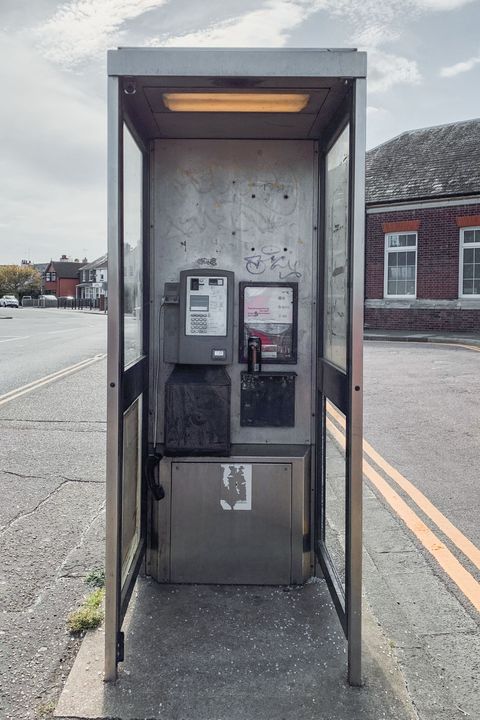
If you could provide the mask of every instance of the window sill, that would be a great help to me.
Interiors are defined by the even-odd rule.
[[[462,298],[449,300],[427,299],[423,299],[400,297],[396,298],[373,299],[365,299],[365,308],[403,309],[408,309],[443,310],[447,309],[454,310],[480,310],[480,297],[472,299]]]

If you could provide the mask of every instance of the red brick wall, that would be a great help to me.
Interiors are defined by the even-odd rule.
[[[371,308],[367,307],[364,311],[364,323],[366,329],[399,330],[438,331],[453,332],[471,332],[480,333],[480,310],[437,309],[403,309]]]
[[[58,288],[57,297],[68,296],[76,297],[76,286],[80,283],[78,278],[71,279],[67,278],[60,278],[58,282]]]
[[[366,232],[365,297],[369,299],[382,299],[384,288],[384,246],[385,240],[384,223],[418,221],[417,274],[417,299],[444,300],[458,299],[459,249],[459,228],[456,219],[461,217],[464,226],[465,216],[472,216],[472,225],[476,224],[480,210],[480,203],[473,205],[386,212],[367,215]],[[480,332],[480,310],[430,309],[409,309],[365,308],[365,327],[388,329],[451,330],[475,330]]]
[[[60,278],[55,281],[45,282],[45,294],[53,294],[58,297],[65,296],[76,296],[76,287],[79,283],[79,280],[74,278],[73,279],[67,278]]]

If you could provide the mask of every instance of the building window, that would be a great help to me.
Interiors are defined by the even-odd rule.
[[[416,291],[417,243],[417,232],[410,233],[390,233],[385,236],[385,260],[384,293],[384,297],[416,297]]]
[[[460,271],[459,294],[462,297],[476,297],[480,296],[480,227],[465,227],[460,230]]]
[[[51,281],[56,281],[56,272],[52,272],[51,275]]]
[[[51,274],[50,272],[46,272],[45,277],[46,282],[50,282],[51,280]]]

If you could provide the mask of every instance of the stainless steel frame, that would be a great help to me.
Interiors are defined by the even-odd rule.
[[[122,430],[121,383],[123,371],[123,324],[121,314],[121,233],[122,221],[121,180],[121,117],[119,93],[119,80],[115,77],[109,77],[108,82],[108,260],[109,288],[107,386],[107,428],[106,521],[106,556],[105,561],[106,589],[105,612],[105,681],[115,680],[117,675],[117,643],[120,609],[120,521],[121,513],[120,509],[122,441]]]
[[[149,333],[147,311],[144,328],[144,356],[125,372],[123,365],[123,192],[122,138],[123,120],[128,122],[144,152],[145,172],[144,189],[144,256],[145,310],[153,298],[148,279],[152,271],[148,261],[150,222],[148,189],[152,183],[153,170],[149,170],[152,142],[160,137],[223,138],[247,137],[267,140],[273,137],[282,139],[282,124],[266,123],[255,126],[256,118],[242,118],[232,135],[226,119],[218,135],[209,135],[208,117],[187,119],[182,135],[169,134],[161,124],[166,117],[154,114],[146,99],[145,88],[181,88],[260,87],[277,88],[326,88],[325,97],[310,125],[306,119],[290,117],[284,138],[318,141],[319,182],[318,227],[319,270],[317,286],[317,318],[321,318],[323,310],[322,235],[324,204],[323,154],[347,121],[350,125],[349,319],[347,359],[348,372],[342,376],[323,359],[323,333],[317,332],[318,344],[315,368],[317,377],[316,452],[311,456],[315,466],[312,484],[316,500],[314,537],[314,546],[348,641],[348,677],[352,686],[361,684],[362,428],[363,239],[364,215],[365,88],[366,56],[362,53],[340,50],[210,50],[157,48],[153,49],[123,49],[108,53],[108,236],[109,270],[107,492],[105,680],[116,679],[121,625],[145,546],[144,523],[140,543],[126,583],[121,582],[120,558],[122,479],[123,413],[130,403],[149,387],[148,374],[155,366],[148,352]],[[330,397],[346,416],[346,489],[347,511],[346,536],[346,583],[344,594],[324,543],[324,478],[322,449],[324,444],[326,397]],[[138,92],[124,97],[124,82],[138,86]],[[167,524],[157,536],[160,542],[168,542],[169,528]],[[148,402],[144,402],[144,431],[147,425]],[[270,126],[277,135],[268,135]],[[144,435],[143,446],[146,455],[146,439]],[[157,567],[159,579],[163,571]]]
[[[357,79],[353,88],[351,136],[351,155],[352,159],[350,209],[352,221],[350,231],[350,283],[349,386],[350,420],[347,425],[348,467],[346,549],[347,556],[346,575],[348,660],[348,675],[350,684],[358,686],[362,684],[361,663],[362,558],[363,462],[363,311],[364,275],[365,182],[366,116],[366,80]]]
[[[323,358],[323,335],[319,325],[318,336],[319,361],[317,381],[319,393],[317,412],[319,419],[317,438],[316,498],[317,502],[316,515],[318,524],[315,545],[321,567],[327,582],[348,642],[348,678],[351,685],[362,685],[361,655],[362,526],[363,398],[363,286],[364,240],[364,205],[366,80],[358,79],[353,82],[350,97],[331,127],[331,131],[323,148],[324,157],[349,122],[350,130],[349,206],[348,253],[349,262],[348,277],[347,373],[343,372]],[[325,405],[328,397],[346,416],[346,464],[345,591],[342,586],[338,572],[325,544],[326,501],[325,452]],[[321,200],[319,223],[322,230],[318,275],[323,279],[324,263],[324,213],[325,161],[321,162],[321,185],[323,189]],[[317,320],[322,323],[324,310],[322,287]]]
[[[147,498],[144,480],[143,463],[147,449],[147,402],[142,403],[141,429],[142,465],[140,469],[141,486],[140,529],[138,543],[126,575],[122,579],[122,511],[123,467],[123,429],[124,413],[148,386],[148,365],[149,285],[147,272],[144,279],[143,298],[142,356],[125,370],[124,366],[123,253],[123,123],[128,125],[143,156],[143,267],[148,268],[148,244],[146,240],[149,227],[148,204],[148,158],[145,147],[123,110],[119,79],[111,76],[108,81],[108,231],[109,289],[111,293],[108,317],[107,416],[106,533],[105,677],[106,681],[116,680],[117,664],[123,655],[123,638],[121,627],[146,546],[146,520]]]

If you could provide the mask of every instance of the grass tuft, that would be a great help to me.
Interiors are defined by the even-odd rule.
[[[90,585],[92,587],[99,588],[103,588],[105,585],[105,571],[100,568],[95,568],[86,576],[85,580],[86,584]]]
[[[67,627],[72,634],[79,634],[89,629],[96,629],[102,622],[104,617],[104,613],[101,607],[105,592],[103,588],[98,588],[89,595],[85,600],[82,606],[76,611],[69,614],[67,621]]]
[[[55,701],[50,700],[39,704],[36,710],[37,717],[44,719],[53,717],[53,713],[55,709],[56,705]]]

